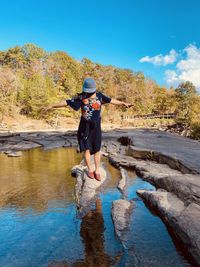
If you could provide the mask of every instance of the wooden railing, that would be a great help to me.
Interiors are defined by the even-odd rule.
[[[144,119],[153,119],[158,118],[163,119],[161,118],[166,119],[168,119],[175,118],[176,114],[174,113],[165,113],[163,114],[153,114],[137,115],[122,115],[122,119],[124,120],[128,120],[129,122],[129,120]]]

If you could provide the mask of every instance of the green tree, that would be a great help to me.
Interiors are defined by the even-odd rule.
[[[53,86],[52,82],[48,77],[44,77],[38,74],[39,75],[34,75],[31,79],[27,80],[23,78],[21,78],[21,88],[18,93],[18,100],[21,106],[21,114],[28,115],[35,118],[39,118],[40,116],[40,110],[44,107],[48,105],[50,103],[55,101],[56,99],[56,93]]]
[[[26,45],[22,46],[21,50],[23,55],[27,62],[30,62],[36,60],[45,60],[47,56],[47,53],[44,51],[45,50],[33,44],[24,44]]]
[[[12,68],[13,69],[18,70],[16,69],[20,68],[24,67],[25,63],[26,63],[24,55],[22,51],[21,47],[17,46],[16,47],[8,49],[7,51],[1,52],[0,53],[0,65],[8,66]]]
[[[177,115],[177,120],[179,121],[186,122],[189,126],[191,122],[196,113],[196,105],[198,108],[198,97],[197,92],[195,87],[191,82],[187,81],[188,82],[181,83],[175,90],[175,97],[177,104],[177,111],[176,109]]]
[[[154,112],[161,114],[165,113],[174,112],[176,108],[176,106],[173,100],[174,100],[174,90],[172,89],[169,90],[165,88],[156,87],[154,93],[155,93],[154,106]]]
[[[0,120],[2,121],[4,117],[4,115],[13,115],[16,102],[16,97],[17,93],[16,88],[16,77],[12,70],[7,67],[0,67],[0,110],[1,116]]]

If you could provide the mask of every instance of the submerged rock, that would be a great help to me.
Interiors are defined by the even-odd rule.
[[[133,206],[134,208],[134,203],[131,201],[129,201],[124,199],[121,199],[113,201],[112,206],[112,217],[114,225],[116,235],[122,242],[126,241],[126,234],[128,227],[130,223],[130,217],[132,210]]]

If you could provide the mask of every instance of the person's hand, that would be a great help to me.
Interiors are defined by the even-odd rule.
[[[52,106],[47,106],[49,107],[43,107],[40,112],[42,114],[44,114],[53,109]]]
[[[124,102],[123,105],[127,108],[134,106],[132,105],[134,104]]]

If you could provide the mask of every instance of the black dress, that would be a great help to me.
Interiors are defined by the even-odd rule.
[[[70,100],[66,100],[67,104],[75,110],[79,110],[81,107],[81,112],[82,114],[79,125],[77,134],[80,151],[81,152],[86,150],[90,150],[90,153],[93,154],[101,150],[101,105],[106,103],[110,103],[111,99],[111,98],[106,96],[100,92],[97,92],[95,98],[86,98],[86,96],[84,93]]]

